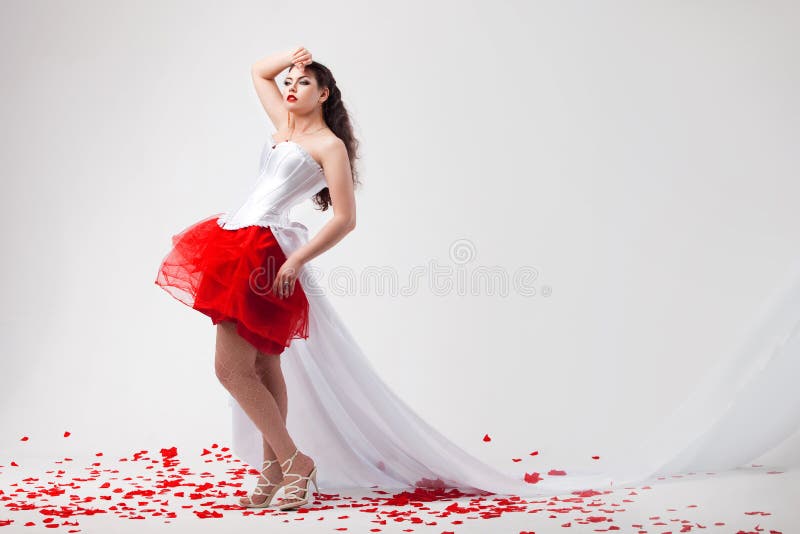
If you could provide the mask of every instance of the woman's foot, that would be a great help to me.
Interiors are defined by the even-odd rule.
[[[310,475],[315,469],[315,464],[312,458],[297,450],[296,450],[293,456],[283,462],[282,467],[285,471],[283,473],[283,482],[282,484],[285,488],[285,494],[278,506],[282,509],[294,507],[298,503],[302,504],[312,499],[312,493],[306,490]],[[313,486],[317,487],[315,481]]]
[[[268,505],[277,490],[281,485],[283,479],[283,475],[279,464],[277,460],[265,460],[264,467],[261,472],[255,490],[249,496],[240,498],[240,505],[244,507],[263,507]]]

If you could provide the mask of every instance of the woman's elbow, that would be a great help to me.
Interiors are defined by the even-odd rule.
[[[348,233],[355,228],[355,218],[343,214],[335,216],[333,221],[344,233]]]

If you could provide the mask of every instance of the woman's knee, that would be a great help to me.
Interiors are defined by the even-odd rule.
[[[275,393],[279,392],[281,388],[285,388],[285,384],[281,365],[280,354],[267,354],[259,352],[256,358],[256,371],[259,378],[262,382],[271,392]]]
[[[224,385],[231,383],[235,375],[235,371],[224,359],[218,352],[215,359],[215,374],[219,381]]]

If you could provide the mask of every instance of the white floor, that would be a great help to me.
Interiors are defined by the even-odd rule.
[[[256,481],[237,460],[230,458],[230,451],[209,447],[207,455],[180,455],[178,464],[169,466],[169,450],[147,452],[125,459],[90,455],[56,463],[48,459],[23,457],[21,448],[12,459],[0,458],[0,498],[3,502],[0,517],[0,532],[143,532],[340,532],[523,533],[571,532],[670,533],[698,531],[728,533],[800,533],[800,470],[785,471],[759,466],[719,474],[693,474],[619,489],[604,494],[562,495],[555,498],[504,500],[496,496],[400,502],[404,494],[362,491],[322,489],[323,494],[304,512],[282,512],[272,509],[250,511],[238,508],[233,491],[250,490]],[[80,509],[103,511],[92,515],[82,515]],[[48,518],[59,527],[46,528]]]

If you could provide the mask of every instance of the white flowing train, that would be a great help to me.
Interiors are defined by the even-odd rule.
[[[481,490],[504,495],[534,496],[589,489],[613,489],[647,480],[655,475],[735,468],[770,450],[798,429],[800,418],[800,390],[795,384],[800,366],[800,272],[797,268],[762,310],[740,350],[720,359],[686,400],[645,439],[610,459],[602,472],[569,471],[566,476],[548,477],[534,484],[501,472],[464,451],[424,421],[388,387],[378,375],[318,285],[308,275],[301,278],[310,306],[310,331],[308,339],[295,339],[282,355],[282,365],[290,398],[287,427],[299,448],[315,459],[321,488],[409,488],[439,484],[470,490]],[[262,463],[262,436],[235,400],[229,395],[233,416],[233,451],[253,467]],[[286,256],[308,240],[308,228],[296,221],[272,229]]]

